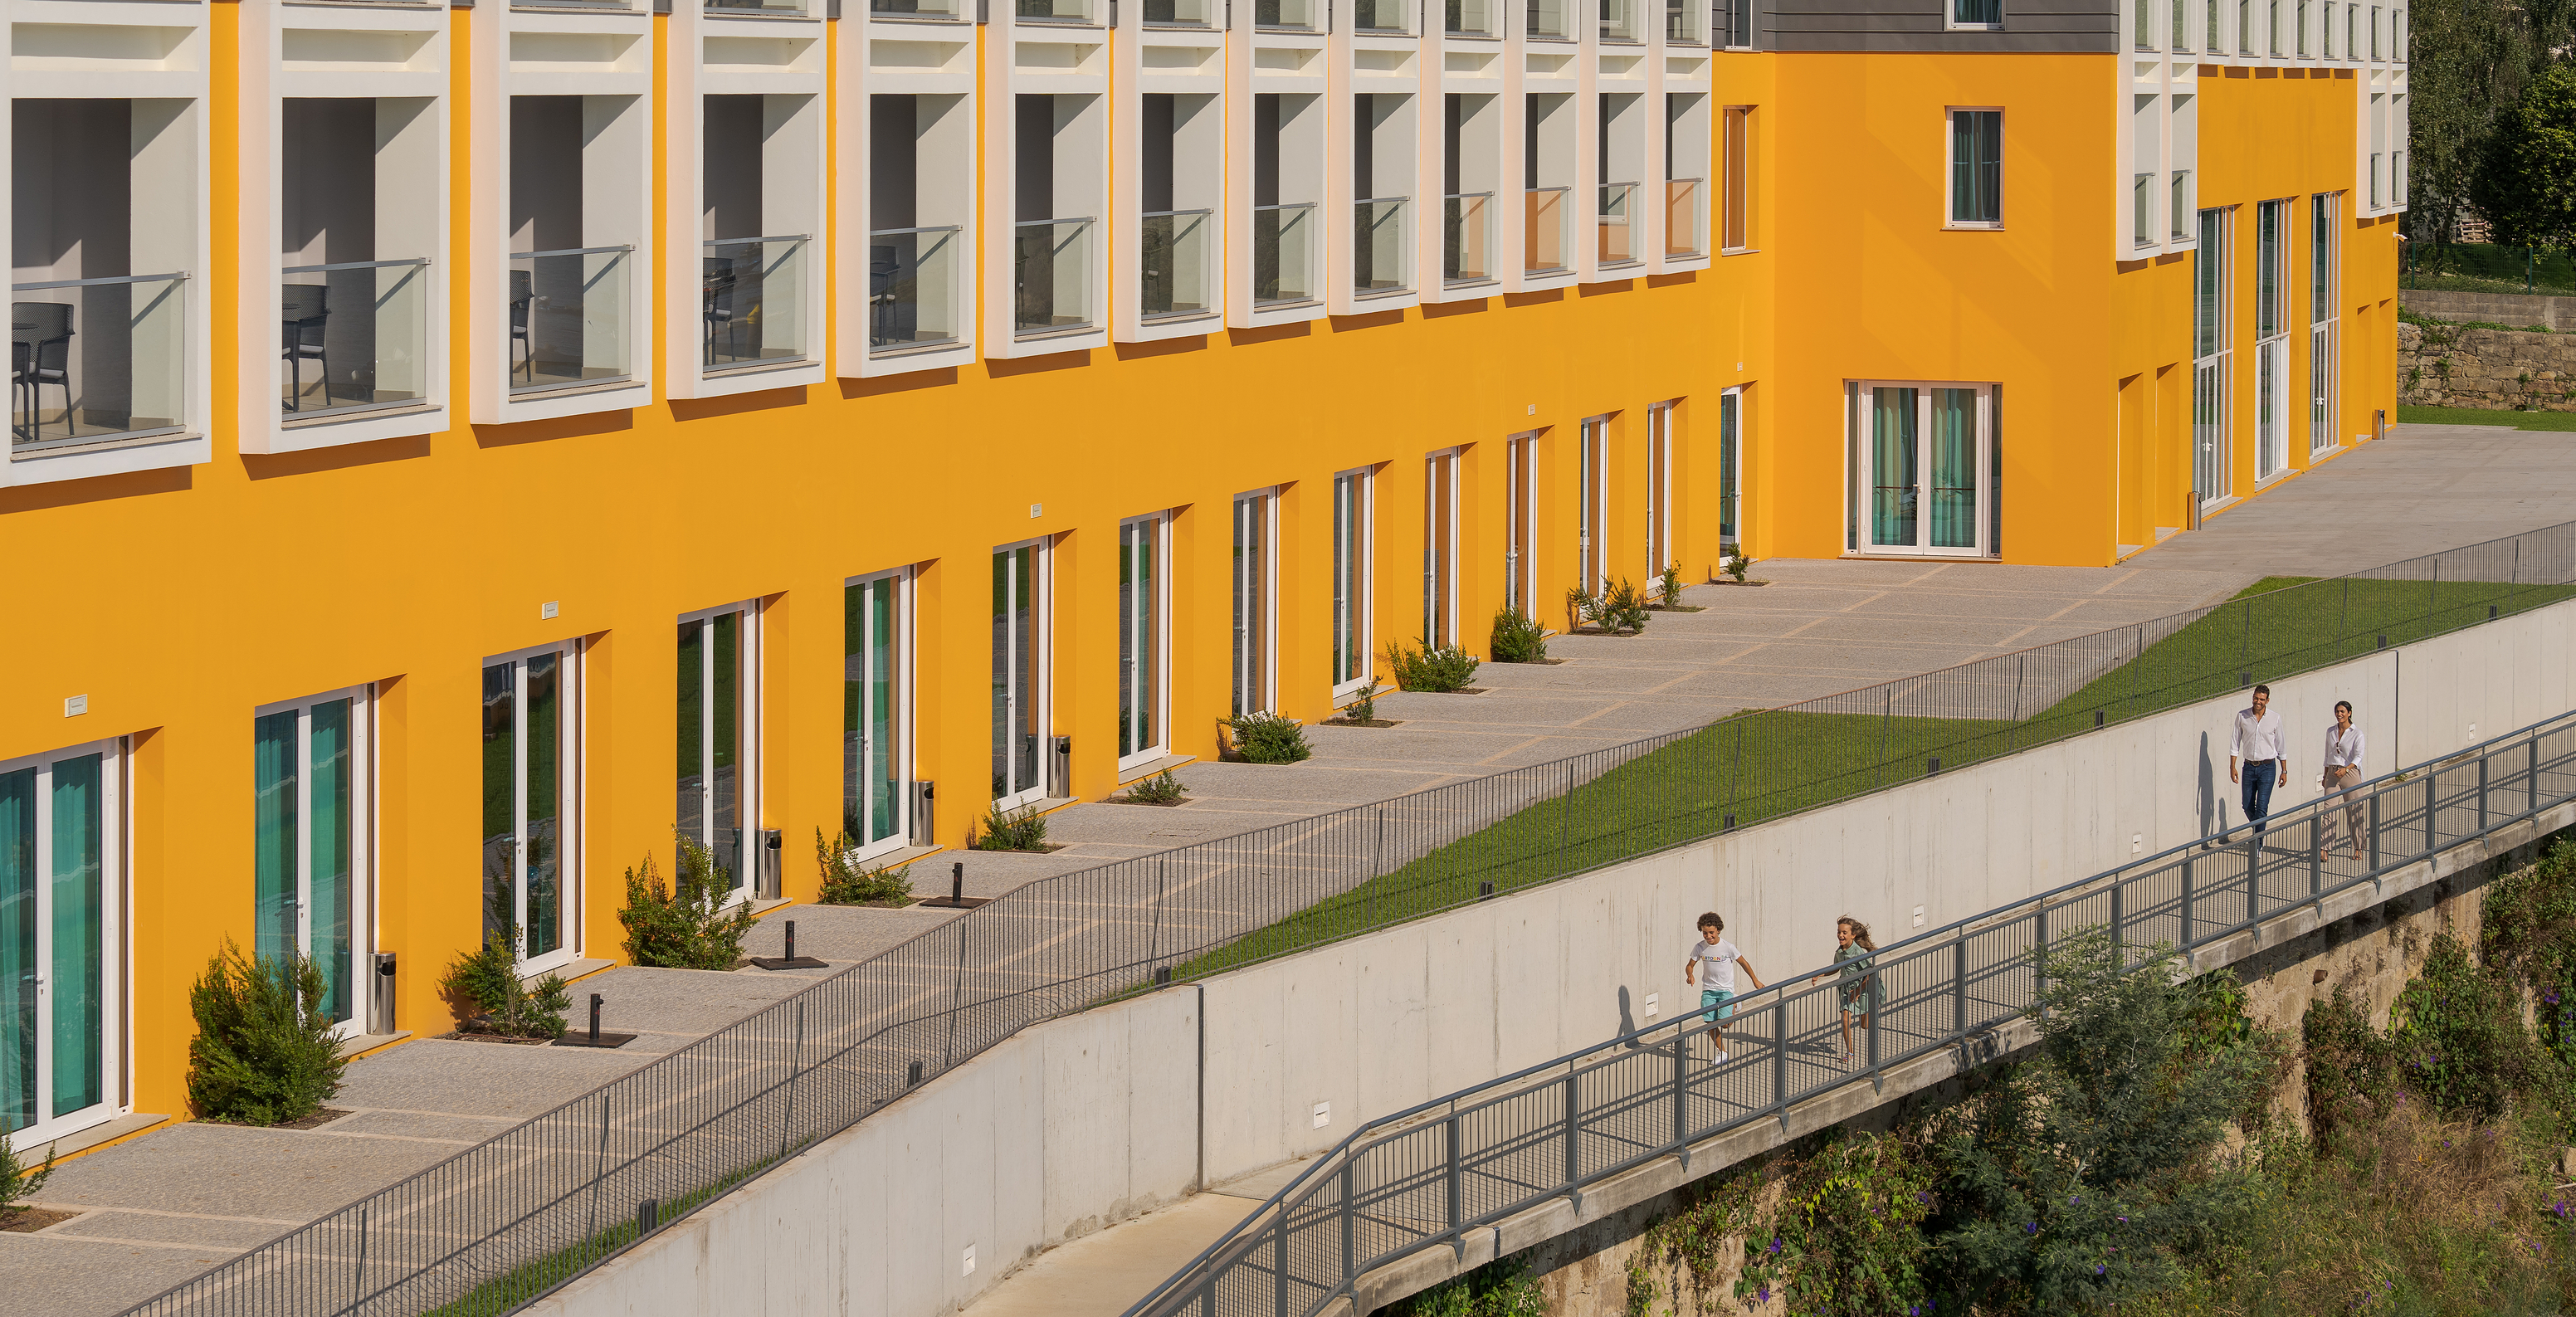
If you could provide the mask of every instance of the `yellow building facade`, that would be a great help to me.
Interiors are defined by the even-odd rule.
[[[2373,435],[2393,403],[2394,218],[2403,203],[2403,14],[2355,4],[2059,9],[1949,0],[1853,19],[1783,8],[1348,0],[841,0],[507,5],[10,0],[16,384],[0,514],[20,632],[0,672],[0,1121],[23,1144],[185,1109],[188,987],[221,943],[314,956],[352,1039],[451,1027],[435,981],[458,952],[512,934],[527,970],[579,973],[619,959],[623,874],[689,834],[727,858],[745,900],[813,899],[817,830],[884,864],[962,845],[988,810],[1099,799],[1160,768],[1214,756],[1229,713],[1323,717],[1387,671],[1389,643],[1484,647],[1498,607],[1562,627],[1567,588],[1712,576],[1731,553],[2106,565]]]

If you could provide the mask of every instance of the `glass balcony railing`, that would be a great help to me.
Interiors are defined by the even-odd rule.
[[[1144,0],[1144,21],[1150,26],[1174,26],[1207,27],[1212,25],[1212,0]]]
[[[1667,179],[1665,207],[1664,248],[1666,257],[1688,257],[1702,254],[1705,249],[1704,211],[1702,200],[1702,180],[1694,178]]]
[[[1384,35],[1409,33],[1412,13],[1407,0],[1350,0],[1352,21],[1357,32]]]
[[[1092,22],[1092,0],[1015,0],[1014,14],[1021,22],[1084,24]]]
[[[2189,186],[2190,170],[2180,170],[2172,172],[2170,180],[2170,212],[2169,217],[2171,240],[2179,243],[2193,241],[2192,224],[2195,218],[2195,209],[2192,205]]]
[[[706,241],[702,246],[703,366],[709,373],[796,361],[806,357],[806,265],[810,243],[806,234]]]
[[[1492,192],[1446,196],[1444,202],[1443,281],[1451,285],[1486,282],[1497,278],[1493,260],[1495,206]]]
[[[1639,0],[1599,0],[1599,36],[1602,41],[1631,42],[1642,40],[1638,17]]]
[[[1570,224],[1569,187],[1529,189],[1525,192],[1524,273],[1558,273],[1567,269],[1570,244]]]
[[[904,349],[958,340],[962,319],[958,289],[961,260],[959,226],[873,231],[869,236],[870,350]]]
[[[186,381],[185,288],[188,275],[182,272],[13,284],[13,352],[12,452],[22,453],[183,431],[189,423],[184,411]]]
[[[1148,319],[1205,315],[1217,310],[1217,271],[1218,233],[1211,209],[1151,212],[1142,215],[1140,265],[1143,316]]]
[[[972,0],[870,0],[869,9],[871,16],[883,18],[964,21],[972,17]]]
[[[1091,250],[1097,222],[1087,217],[1024,222],[1015,226],[1014,329],[1019,336],[1042,335],[1090,328],[1097,323]]]
[[[1256,305],[1311,302],[1317,298],[1317,227],[1314,202],[1255,207],[1253,218],[1253,299]]]
[[[704,0],[704,8],[708,13],[727,14],[801,15],[807,12],[804,0]]]
[[[1355,293],[1362,296],[1387,294],[1410,289],[1411,219],[1410,198],[1363,199],[1355,203],[1353,252]]]
[[[509,255],[509,376],[511,393],[520,394],[611,383],[632,378],[633,321],[630,292],[632,245],[515,253]]]
[[[1498,35],[1493,28],[1494,6],[1499,0],[1445,0],[1445,27],[1448,34],[1481,37]]]
[[[1638,185],[1630,183],[1610,183],[1601,185],[1596,230],[1596,263],[1606,265],[1633,263],[1639,259],[1635,238],[1634,216]]]
[[[2150,172],[2135,174],[2133,180],[2133,245],[2142,247],[2156,245],[2153,227],[2153,184],[2157,175]]]
[[[430,396],[429,260],[416,259],[295,266],[283,269],[281,350],[278,377],[282,412],[298,418],[421,405]]]
[[[1254,0],[1255,27],[1300,30],[1311,30],[1318,26],[1319,0]]]
[[[1571,0],[1526,0],[1525,35],[1532,38],[1553,39],[1571,39]]]
[[[1703,7],[1702,0],[1665,0],[1665,36],[1670,43],[1703,44],[1706,40],[1706,29],[1709,11]]]

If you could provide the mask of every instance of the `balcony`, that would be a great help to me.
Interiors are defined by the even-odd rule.
[[[1253,218],[1253,299],[1256,305],[1296,304],[1317,300],[1315,202],[1255,207]]]
[[[871,17],[901,20],[928,20],[962,22],[971,18],[973,0],[871,0],[868,11]]]
[[[2152,172],[2136,173],[2133,178],[2133,229],[2133,246],[2144,247],[2157,245],[2152,233],[2152,192],[2156,174]]]
[[[1354,293],[1362,297],[1395,293],[1410,290],[1410,198],[1363,199],[1355,203],[1354,230]]]
[[[1350,0],[1352,20],[1356,32],[1375,35],[1409,35],[1411,12],[1407,0]]]
[[[1570,242],[1570,188],[1560,187],[1532,189],[1525,191],[1524,272],[1530,274],[1557,274],[1567,271]]]
[[[709,374],[799,361],[806,357],[806,262],[810,244],[807,234],[704,241],[702,248],[702,366]]]
[[[1489,37],[1498,35],[1493,26],[1493,0],[1445,0],[1445,31],[1452,36]]]
[[[1142,216],[1140,264],[1142,316],[1148,320],[1206,315],[1216,310],[1218,232],[1211,210],[1200,210],[1149,212]]]
[[[1272,30],[1311,31],[1318,27],[1318,0],[1254,0],[1254,20],[1257,28]]]
[[[187,425],[183,401],[186,381],[185,272],[47,281],[13,284],[13,318],[13,407],[11,452],[21,454],[181,432]],[[59,408],[45,408],[48,390],[59,395]]]
[[[1014,14],[1018,21],[1026,23],[1049,23],[1087,25],[1093,22],[1091,0],[1015,0]]]
[[[278,383],[282,413],[295,420],[422,405],[430,400],[430,261],[424,257],[403,260],[351,262],[286,267],[281,292],[282,333]]]
[[[1665,35],[1668,42],[1684,44],[1704,44],[1706,40],[1706,26],[1708,11],[1701,7],[1700,0],[1665,0]]]
[[[1090,253],[1096,221],[1087,217],[1023,222],[1016,226],[1014,236],[1014,332],[1021,337],[1039,337],[1088,329],[1097,323],[1092,284],[1093,261]]]
[[[1144,0],[1144,20],[1147,26],[1205,28],[1213,25],[1211,16],[1213,0]]]
[[[2170,187],[2170,218],[2171,240],[2176,243],[2188,243],[2194,240],[2192,229],[2195,209],[2191,206],[2189,184],[2190,170],[2177,170],[2172,173]]]
[[[1702,202],[1703,180],[1695,178],[1667,179],[1666,188],[1664,239],[1664,253],[1667,258],[1699,257],[1705,250],[1704,212]]]
[[[1599,39],[1611,42],[1636,42],[1643,39],[1638,18],[1639,0],[1599,0]]]
[[[1632,219],[1639,185],[1631,183],[1608,183],[1600,186],[1600,203],[1596,229],[1596,263],[1605,266],[1635,263],[1638,259]]]
[[[1497,276],[1492,257],[1494,246],[1494,195],[1490,192],[1446,196],[1444,200],[1444,282],[1451,286],[1492,281]]]
[[[952,226],[871,231],[869,251],[870,351],[888,351],[952,342],[959,337],[961,316],[958,292],[960,227]]]
[[[633,246],[623,245],[512,253],[509,258],[509,392],[522,395],[607,384],[632,379],[633,319],[630,286]]]
[[[704,0],[704,10],[710,14],[729,15],[756,15],[801,17],[807,12],[804,0]]]
[[[1570,40],[1572,36],[1570,0],[1526,0],[1525,36],[1538,39]]]

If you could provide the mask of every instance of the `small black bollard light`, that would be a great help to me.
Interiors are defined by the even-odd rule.
[[[916,1059],[909,1063],[907,1078],[907,1086],[916,1086],[921,1082],[923,1073],[923,1062]]]
[[[2384,650],[2388,647],[2388,637],[2385,633],[2377,634],[2377,649]]]
[[[589,995],[589,1044],[594,1047],[600,1045],[601,1021],[604,998],[602,994],[595,992]]]
[[[1494,894],[1494,885],[1491,880],[1480,882],[1480,900],[1491,898]]]
[[[650,1234],[659,1226],[659,1207],[658,1200],[647,1199],[639,1204],[637,1216],[638,1236]]]
[[[2097,708],[2093,713],[2093,725],[2097,730],[2105,726],[2105,711]]]
[[[952,904],[962,904],[963,862],[959,861],[952,866],[952,885],[951,900]]]
[[[1169,985],[1172,981],[1172,969],[1168,966],[1161,966],[1156,969],[1153,982],[1158,986]]]
[[[1927,775],[1936,775],[1940,771],[1941,761],[1938,756],[1928,757],[1926,771]]]
[[[1723,817],[1722,831],[1731,831],[1736,825],[1736,816],[1732,813],[1726,813]]]
[[[589,1021],[586,1033],[575,1034],[569,1033],[554,1040],[554,1045],[559,1046],[613,1049],[621,1047],[635,1038],[633,1033],[602,1033],[604,995],[592,992],[589,996]]]
[[[796,923],[793,919],[784,922],[784,958],[792,961],[797,959],[796,944]]]
[[[2249,671],[2240,671],[2240,688],[2250,687],[2253,683],[2252,679],[2254,675]]]
[[[2487,611],[2488,620],[2495,620],[2499,614],[2499,610],[2497,605],[2489,604]]]
[[[784,921],[784,954],[779,957],[750,957],[748,962],[762,969],[772,971],[799,968],[820,968],[825,966],[825,962],[815,958],[799,956],[796,949],[796,921]]]

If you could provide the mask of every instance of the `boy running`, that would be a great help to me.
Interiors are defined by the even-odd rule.
[[[1727,1061],[1722,1021],[1732,1016],[1732,1007],[1726,1004],[1735,994],[1735,971],[1740,967],[1756,990],[1764,986],[1736,946],[1723,938],[1724,921],[1716,912],[1701,915],[1696,923],[1701,937],[1690,944],[1686,954],[1685,981],[1701,986],[1701,1005],[1718,1049],[1715,1061]]]

